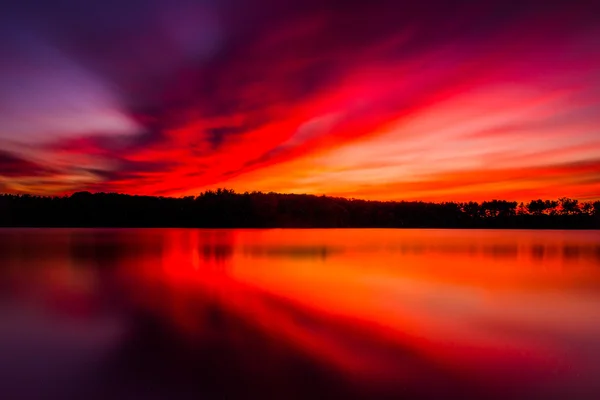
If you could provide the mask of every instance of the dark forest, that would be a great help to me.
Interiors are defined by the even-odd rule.
[[[494,228],[571,229],[600,229],[600,201],[586,202],[565,198],[554,200],[533,200],[527,203],[496,200],[480,202],[446,202],[440,203],[396,201],[370,201],[323,196],[256,192],[248,193],[236,193],[232,190],[205,191],[199,195],[180,198],[126,195],[122,194],[78,192],[71,195],[58,197],[4,194],[0,196],[0,226],[7,227],[151,227],[262,228],[280,227],[313,228]]]

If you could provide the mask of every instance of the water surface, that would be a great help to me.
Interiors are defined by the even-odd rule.
[[[600,231],[352,230],[44,229],[0,229],[0,392],[12,399],[51,399],[344,398],[561,398],[600,399],[600,262]]]

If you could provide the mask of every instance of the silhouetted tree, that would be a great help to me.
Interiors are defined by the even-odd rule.
[[[481,210],[480,205],[476,202],[470,202],[466,203],[461,203],[461,211],[467,215],[470,219],[475,219],[480,217],[481,215],[480,214]]]
[[[516,212],[517,215],[523,215],[527,214],[527,208],[523,202],[520,202],[517,207],[515,212]]]
[[[582,204],[581,208],[581,212],[588,215],[593,215],[594,211],[594,208],[592,203],[590,202],[586,202]]]
[[[539,200],[532,200],[527,205],[528,212],[535,215],[547,214],[551,214],[558,205],[559,204],[557,201],[545,200],[537,199]]]
[[[575,214],[580,212],[578,201],[579,200],[563,197],[558,199],[560,200],[559,201],[561,209],[561,213],[564,214],[570,215]]]
[[[555,212],[559,202],[551,200],[533,200],[526,205],[497,199],[480,203],[472,202],[460,203],[452,202],[434,203],[401,201],[397,202],[370,201],[322,196],[252,192],[240,194],[228,189],[219,189],[202,192],[197,197],[189,196],[178,198],[127,195],[112,193],[77,192],[70,196],[52,197],[25,195],[0,195],[0,226],[129,227],[360,227],[481,228],[600,228],[600,202],[579,204],[576,199],[560,198],[560,213]]]
[[[510,202],[503,200],[493,200],[491,201],[484,201],[481,206],[482,211],[484,216],[489,217],[505,217],[515,215],[516,205],[517,207],[517,202]]]

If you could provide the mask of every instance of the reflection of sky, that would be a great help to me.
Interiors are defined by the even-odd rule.
[[[242,341],[227,321],[238,320],[279,343],[358,382],[377,387],[430,387],[432,381],[449,379],[430,390],[442,390],[446,384],[463,382],[490,390],[514,387],[522,394],[528,390],[587,395],[600,393],[595,378],[598,371],[600,322],[598,302],[600,238],[597,232],[519,231],[369,230],[368,237],[361,230],[314,230],[311,236],[300,230],[57,230],[0,232],[0,278],[3,288],[0,304],[0,349],[6,349],[14,360],[27,348],[52,359],[51,365],[79,369],[83,375],[104,359],[103,353],[119,354],[125,341],[139,342],[135,336],[156,332],[157,326],[172,326],[182,337],[157,337],[177,342],[159,344],[177,352],[181,343],[201,343],[219,336],[221,345],[243,352],[262,350]],[[155,318],[158,325],[138,326],[137,315]],[[22,358],[23,364],[12,372],[14,376],[37,365]],[[64,362],[55,360],[52,351],[64,350]],[[0,368],[8,358],[0,359]]]
[[[477,5],[470,2],[427,1],[409,5],[385,1],[349,5],[318,1],[283,5],[264,0],[249,2],[169,0],[88,3],[66,0],[57,5],[35,0],[2,6],[0,48],[5,56],[0,65],[0,176],[10,191],[61,193],[82,189],[151,194],[188,194],[220,185],[240,190],[291,191],[385,199],[476,200],[499,197],[521,200],[566,195],[583,199],[597,198],[600,143],[598,127],[600,48],[595,6],[589,2],[555,2],[543,6],[527,1],[512,5],[496,0]]]
[[[225,267],[216,270],[207,263],[208,269],[190,269],[188,245],[194,246],[193,234],[173,235],[163,260],[164,275],[150,280],[166,278],[182,305],[200,287],[217,297],[225,308],[302,351],[358,379],[385,386],[400,382],[421,385],[428,374],[421,363],[447,368],[459,379],[467,378],[494,387],[532,388],[539,393],[581,393],[584,397],[598,390],[594,377],[599,367],[597,338],[600,333],[597,287],[599,280],[596,268],[600,254],[600,238],[595,232],[518,232],[488,231],[484,232],[400,231],[372,230],[367,237],[357,231],[317,231],[308,236],[299,231],[237,231],[230,237],[212,238],[222,245],[224,240],[235,246]],[[313,249],[317,246],[334,250],[324,258],[297,257],[298,249]],[[170,310],[188,327],[192,318],[175,311],[180,308],[171,302]],[[289,312],[279,302],[293,306]],[[418,354],[418,361],[406,354]],[[262,248],[270,251],[247,251]]]

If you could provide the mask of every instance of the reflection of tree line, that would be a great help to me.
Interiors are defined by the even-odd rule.
[[[555,258],[575,259],[582,258],[600,260],[600,245],[586,244],[588,245],[552,244],[533,244],[524,246],[517,244],[501,244],[479,245],[466,244],[438,245],[434,243],[432,244],[408,244],[387,248],[388,251],[397,252],[404,254],[429,254],[433,253],[448,254],[464,254],[475,255],[480,254],[497,258],[515,258],[521,255],[529,255],[534,259]]]
[[[390,253],[400,253],[404,255],[418,255],[439,254],[456,255],[467,254],[471,256],[481,255],[494,258],[516,258],[520,256],[528,256],[535,259],[554,259],[558,258],[569,259],[589,259],[600,260],[600,245],[538,244],[524,245],[516,244],[487,244],[483,245],[463,244],[408,243],[400,245],[386,246],[380,249],[376,246],[361,246],[346,248],[338,248],[325,246],[303,247],[280,246],[250,247],[243,248],[243,254],[253,257],[300,259],[304,258],[325,260],[329,256],[350,251],[354,253],[372,253],[382,249]]]
[[[214,260],[218,262],[226,261],[228,259],[233,255],[234,251],[234,247],[231,245],[226,245],[220,244],[212,245],[207,244],[200,246],[200,252],[202,256],[205,261]]]
[[[438,203],[416,202],[391,202],[371,201],[320,196],[253,192],[240,194],[230,190],[219,189],[215,191],[207,191],[199,195],[179,198],[122,195],[124,194],[79,192],[70,196],[52,197],[25,195],[0,195],[0,226],[67,226],[210,227],[439,227],[456,228],[460,227],[535,228],[600,228],[600,201],[581,203],[577,200],[566,198],[555,200],[533,200],[527,203],[496,200],[480,202],[446,202]]]
[[[282,258],[309,259],[320,259],[325,260],[330,254],[340,252],[343,250],[341,249],[325,246],[251,246],[243,248],[243,254],[253,257]]]

